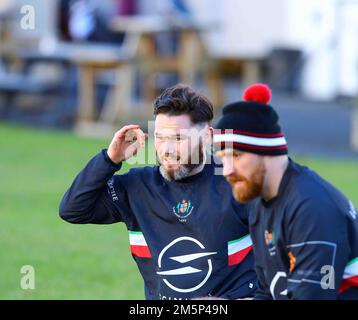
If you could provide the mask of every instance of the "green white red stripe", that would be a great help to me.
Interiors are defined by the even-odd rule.
[[[130,249],[132,254],[138,257],[145,258],[150,258],[152,257],[150,251],[143,234],[142,232],[134,231],[129,231],[129,235]]]
[[[339,293],[343,292],[351,287],[355,286],[358,287],[358,257],[356,257],[356,258],[350,261],[345,268],[343,275],[342,281],[339,289]]]
[[[252,241],[250,235],[247,235],[239,239],[233,240],[229,242],[228,243],[228,262],[229,266],[230,266],[241,263],[252,249]]]

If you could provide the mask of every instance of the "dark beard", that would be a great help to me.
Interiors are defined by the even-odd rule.
[[[161,164],[161,163],[159,158],[157,154],[157,160],[160,166],[160,172],[165,179],[169,181],[175,181],[180,180],[192,175],[192,172],[202,165],[204,158],[203,143],[201,139],[197,148],[192,151],[196,155],[195,159],[192,159],[192,155],[191,150],[187,151],[190,152],[188,159],[187,164],[181,164],[177,170],[171,170],[169,171],[164,169],[164,168]]]

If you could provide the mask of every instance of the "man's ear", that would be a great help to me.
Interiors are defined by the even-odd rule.
[[[206,144],[210,144],[212,143],[213,131],[214,130],[213,127],[208,127],[205,134],[205,142]]]

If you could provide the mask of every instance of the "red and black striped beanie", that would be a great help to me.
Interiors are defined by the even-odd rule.
[[[279,118],[273,107],[268,104],[271,98],[271,90],[267,85],[258,83],[250,86],[244,91],[243,100],[226,105],[223,109],[223,115],[219,120],[214,131],[214,146],[216,150],[221,150],[227,148],[232,148],[261,155],[269,155],[274,156],[283,155],[288,153],[287,143],[279,125]]]

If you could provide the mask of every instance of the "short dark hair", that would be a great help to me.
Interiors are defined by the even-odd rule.
[[[154,103],[154,116],[161,114],[173,115],[173,116],[186,114],[190,116],[192,124],[209,123],[213,120],[213,104],[203,95],[193,90],[190,86],[182,84],[178,84],[164,90],[156,99]]]

